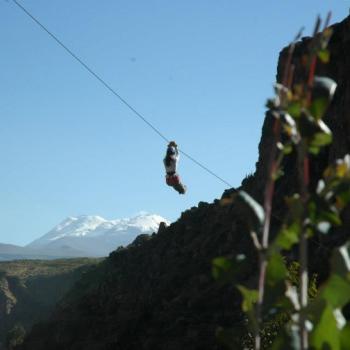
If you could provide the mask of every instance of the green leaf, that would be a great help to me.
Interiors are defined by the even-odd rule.
[[[249,289],[241,285],[237,285],[238,290],[241,292],[242,296],[242,309],[246,314],[247,315],[249,320],[248,327],[252,330],[256,330],[258,322],[256,318],[255,311],[255,306],[258,300],[258,290],[253,289]]]
[[[272,174],[272,178],[275,182],[276,181],[284,175],[284,173],[282,169],[278,169],[275,173]]]
[[[341,192],[337,194],[337,206],[338,208],[342,208],[347,204],[350,202],[350,189],[349,189],[345,191],[341,191]],[[349,183],[348,186],[349,187],[350,187]]]
[[[263,207],[245,191],[239,191],[239,198],[241,198],[244,202],[252,211],[260,224],[261,226],[264,222],[265,218],[265,213]]]
[[[278,142],[277,145],[278,149],[283,152],[284,155],[288,155],[289,154],[293,151],[293,147],[291,143],[289,142],[285,144],[284,144],[280,142]]]
[[[332,136],[331,132],[327,132],[319,132],[314,134],[312,139],[311,142],[311,146],[316,146],[318,147],[327,145],[331,143],[332,141]]]
[[[295,118],[299,118],[301,113],[301,108],[302,110],[301,103],[298,101],[292,101],[288,106],[287,112],[293,117]]]
[[[328,99],[326,98],[319,98],[314,100],[313,101],[310,108],[310,110],[311,114],[317,119],[321,119],[324,115],[328,107],[329,103]]]
[[[319,152],[319,148],[323,146],[325,146],[331,143],[332,141],[332,134],[330,134],[323,132],[316,132],[312,137],[309,144],[309,149],[308,147],[309,152],[313,154],[317,154]]]
[[[287,276],[287,269],[284,261],[282,256],[279,253],[275,252],[269,256],[268,261],[266,272],[266,279],[263,308],[262,315],[263,318],[268,318],[268,315],[272,315],[278,313],[281,308],[285,311],[287,311],[287,306],[286,301],[290,301],[285,297],[285,280]],[[289,308],[291,305],[289,302]]]
[[[334,316],[332,308],[328,305],[326,305],[321,316],[320,320],[316,323],[310,337],[310,345],[317,350],[340,350],[340,344],[339,329],[338,331],[336,320]]]
[[[323,299],[330,305],[334,308],[341,308],[345,305],[350,301],[350,283],[340,276],[333,273],[327,281],[325,285],[320,289],[319,297]]]
[[[269,257],[268,262],[266,274],[266,283],[272,287],[275,286],[282,281],[284,282],[285,279],[287,275],[287,269],[285,265],[285,263],[282,257],[279,253],[274,253]]]
[[[325,49],[321,49],[318,53],[318,58],[322,61],[320,62],[327,63],[328,63],[330,59],[330,54],[329,50]]]
[[[293,149],[292,145],[290,144],[285,144],[282,151],[283,151],[284,155],[288,155],[288,154],[292,153]]]
[[[225,257],[218,257],[212,260],[212,273],[214,278],[218,280],[228,277],[226,276],[231,273],[233,269],[233,265],[232,261]]]
[[[341,220],[338,214],[338,213],[329,210],[327,211],[321,211],[319,214],[318,219],[321,221],[327,221],[333,225],[337,226],[340,225],[341,225]]]
[[[253,312],[254,308],[254,305],[257,303],[258,299],[258,290],[253,289],[249,289],[241,285],[238,285],[237,287],[241,293],[243,298],[242,304],[242,308],[244,312],[249,313],[249,312]]]
[[[332,135],[331,131],[324,122],[320,119],[316,119],[310,114],[303,114],[303,118],[300,118],[299,126],[299,130],[302,137],[308,140],[309,152],[314,154],[318,154],[319,148],[328,144],[332,141]]]
[[[310,154],[314,155],[318,155],[318,154],[320,151],[320,147],[314,146],[309,146],[308,150]]]
[[[318,218],[317,215],[319,205],[318,204],[321,200],[320,198],[312,195],[307,206],[308,212],[308,216],[310,221],[315,224],[316,223]]]
[[[349,350],[350,348],[350,323],[347,323],[343,329],[341,330],[340,335],[340,345],[341,350]]]
[[[275,240],[274,245],[281,249],[289,250],[295,244],[299,242],[299,237],[301,228],[299,224],[300,223],[294,222],[288,226],[284,226],[281,230],[277,236]]]

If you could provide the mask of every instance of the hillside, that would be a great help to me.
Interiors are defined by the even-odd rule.
[[[5,261],[21,260],[32,259],[47,260],[65,258],[84,257],[88,255],[86,253],[70,247],[66,245],[66,246],[63,245],[58,248],[60,249],[43,249],[45,248],[34,249],[26,247],[0,243],[0,262]]]
[[[221,286],[214,282],[211,276],[211,262],[214,257],[229,254],[244,254],[249,262],[240,272],[239,280],[250,286],[256,276],[256,255],[247,229],[246,212],[238,201],[224,207],[219,199],[212,203],[203,203],[183,213],[179,220],[168,227],[161,226],[158,233],[149,238],[141,237],[130,247],[115,251],[94,271],[84,276],[59,305],[48,322],[37,325],[29,335],[21,349],[94,350],[101,349],[132,350],[136,349],[163,350],[211,350],[220,348],[215,337],[215,331],[218,326],[231,326],[235,331],[245,326],[244,318],[240,310],[241,299],[238,292],[231,286]],[[338,90],[328,114],[328,122],[334,134],[335,142],[324,152],[312,159],[311,172],[315,180],[328,163],[350,151],[350,17],[334,26],[334,34],[330,42],[331,60],[329,66],[317,66],[318,73],[326,74],[338,82]],[[271,147],[271,119],[267,116],[264,122],[255,174],[245,179],[241,186],[261,201],[266,181],[268,158]],[[329,246],[339,243],[349,236],[350,216],[345,213],[342,226],[333,232],[330,238],[316,237],[310,248],[312,252],[311,270],[319,273],[321,279],[327,267],[326,263]],[[286,175],[277,182],[272,229],[276,229],[284,213],[283,195],[295,190],[295,161],[290,157],[284,165]],[[309,39],[305,38],[297,45],[295,63],[302,56]],[[281,53],[277,73],[277,82],[280,78],[286,56],[286,48]],[[304,73],[296,66],[296,80]],[[236,190],[230,189],[223,194],[224,199]]]
[[[18,258],[19,257],[23,254],[23,247],[15,245],[10,244],[6,244],[0,243],[0,261],[2,261],[11,259],[13,256]]]
[[[27,260],[21,260],[10,262],[0,262],[0,350],[2,348],[1,343],[5,343],[7,332],[12,329],[15,325],[22,325],[28,332],[34,323],[46,319],[49,315],[56,303],[91,266],[96,264],[99,260],[89,259],[73,259],[69,260],[57,260],[45,261],[35,260],[31,261]]]

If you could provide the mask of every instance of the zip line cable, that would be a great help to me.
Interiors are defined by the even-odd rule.
[[[91,68],[70,49],[56,36],[35,17],[21,4],[16,0],[11,1],[28,16],[60,46],[72,57],[80,64],[96,79],[107,89],[116,97],[127,107],[139,118],[165,141],[168,143],[171,141],[166,137],[151,123],[139,112],[131,105],[103,79]],[[222,178],[205,166],[185,152],[180,149],[179,148],[179,152],[206,171],[228,186],[233,187],[231,184]]]
[[[124,104],[131,110],[149,126],[162,138],[167,142],[170,141],[157,129],[149,122],[123,98],[108,84],[97,74],[84,62],[72,51],[57,37],[51,32],[36,18],[25,8],[19,3],[15,0],[12,0],[15,4],[39,26],[67,52],[77,61],[94,77],[103,85],[113,94]]]

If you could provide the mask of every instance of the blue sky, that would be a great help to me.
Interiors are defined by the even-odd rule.
[[[325,16],[328,10],[333,10],[332,23],[342,20],[349,14],[350,0],[266,1],[199,0],[191,1],[131,0],[125,1],[93,0],[21,0],[22,4],[168,138],[176,140],[181,148],[234,186],[238,186],[245,176],[254,171],[266,100],[272,93],[279,51],[292,39],[301,26],[305,26],[305,34],[309,35],[317,13]],[[23,245],[42,235],[66,217],[81,214],[100,215],[108,219],[132,216],[141,210],[156,213],[175,221],[183,211],[203,201],[210,202],[219,197],[227,186],[184,157],[180,161],[178,170],[189,190],[185,196],[180,196],[165,185],[162,161],[166,143],[110,93],[9,0],[0,2],[0,82],[0,156],[1,162],[0,189],[0,242]]]

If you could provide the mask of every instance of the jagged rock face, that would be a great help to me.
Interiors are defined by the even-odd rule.
[[[350,16],[342,22],[334,26],[334,32],[330,42],[329,48],[331,52],[331,56],[330,63],[326,65],[319,64],[317,68],[317,74],[322,75],[326,75],[336,81],[338,85],[337,90],[332,105],[327,114],[327,123],[332,129],[334,136],[332,145],[329,148],[328,161],[333,161],[338,158],[343,157],[345,154],[350,152],[350,69]]]
[[[157,234],[148,239],[143,236],[128,248],[115,251],[96,271],[85,276],[67,296],[56,310],[50,322],[36,326],[21,348],[31,350],[79,349],[150,350],[204,350],[220,349],[214,336],[217,326],[232,326],[237,328],[242,326],[243,318],[240,308],[241,299],[238,292],[231,286],[218,286],[211,277],[211,260],[215,257],[227,254],[245,254],[251,263],[241,274],[236,282],[245,281],[249,286],[256,276],[256,255],[248,233],[246,214],[237,202],[224,207],[217,200],[212,204],[200,203],[198,207],[185,212],[177,222],[168,227],[161,226]],[[328,114],[329,122],[334,134],[335,143],[313,161],[313,174],[318,176],[329,162],[349,151],[350,119],[350,31],[349,18],[334,27],[335,32],[330,44],[331,62],[328,67],[318,66],[318,73],[327,75],[338,82],[338,91]],[[243,182],[243,188],[262,201],[272,143],[271,118],[266,118],[263,128],[256,173]],[[276,192],[279,198],[296,189],[294,159],[290,158],[285,164],[286,174],[277,184]],[[309,39],[305,39],[297,45],[295,63],[305,49]],[[282,50],[280,57],[277,80],[281,79],[286,50]],[[284,214],[281,200],[275,202],[274,217]],[[278,226],[278,220],[273,220],[273,228]],[[296,77],[302,73],[298,67]]]
[[[337,159],[350,152],[350,16],[343,21],[333,26],[333,34],[329,43],[330,59],[329,64],[322,64],[319,60],[316,67],[316,75],[329,77],[337,82],[337,90],[325,117],[325,121],[333,133],[333,141],[331,145],[322,150],[318,156],[310,156],[311,189],[316,187],[317,181],[322,175],[326,167]],[[267,113],[263,126],[261,139],[259,145],[259,156],[254,176],[243,183],[248,191],[262,203],[265,185],[269,170],[270,153],[273,146],[273,117]],[[287,157],[283,164],[285,176],[281,177],[276,184],[273,204],[272,233],[278,228],[286,210],[284,197],[298,191],[298,177],[295,153]],[[325,237],[316,237],[310,244],[311,254],[315,257],[311,262],[315,270],[319,269],[318,263],[323,267],[330,250],[325,247],[340,244],[350,237],[350,208],[346,208],[342,215],[343,226],[333,229],[332,235]],[[311,38],[303,38],[296,46],[293,56],[292,62],[295,66],[294,78],[296,82],[305,81],[306,72],[301,64],[302,56],[307,53]],[[284,70],[289,48],[287,47],[280,52],[276,81],[282,82]]]
[[[323,171],[328,164],[350,152],[350,16],[343,21],[333,26],[333,34],[329,44],[329,49],[331,53],[330,62],[327,64],[317,63],[316,70],[316,75],[327,76],[336,81],[338,85],[332,104],[327,112],[325,119],[327,124],[331,129],[333,133],[333,143],[317,157],[312,158],[312,178],[317,179],[321,176]],[[269,155],[271,151],[273,142],[272,123],[273,125],[272,117],[267,115],[264,122],[259,148],[259,157],[256,167],[256,172],[253,179],[254,183],[251,187],[255,195],[262,198],[264,186],[267,177],[269,164]],[[292,156],[285,164],[286,176],[282,177],[277,187],[277,193],[279,189],[278,186],[282,187],[284,192],[290,192],[296,189],[296,182],[297,176],[296,171],[295,160]],[[296,68],[295,73],[295,80],[299,81],[304,78],[306,74],[300,63],[303,55],[307,52],[310,38],[305,38],[296,45],[292,61]],[[276,81],[282,82],[284,67],[287,59],[288,47],[280,52]]]
[[[8,279],[4,276],[0,279],[0,321],[4,322],[3,318],[10,314],[17,301],[10,288]]]

